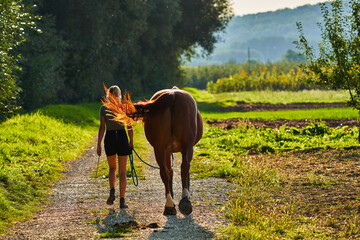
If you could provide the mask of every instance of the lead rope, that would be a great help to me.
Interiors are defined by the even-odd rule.
[[[131,173],[133,184],[136,186],[138,186],[138,179],[136,171],[134,166],[133,159],[133,154],[131,154],[133,153],[129,154],[129,157],[131,169]]]
[[[134,186],[138,186],[138,178],[134,165],[133,151],[139,159],[144,163],[149,166],[155,169],[160,169],[159,167],[155,166],[152,165],[148,163],[143,160],[142,159],[135,150],[133,147],[131,154],[130,152],[129,157],[131,170],[131,174]],[[174,157],[172,153],[172,159],[174,162]]]
[[[141,159],[141,158],[135,150],[134,147],[132,150],[141,161],[147,165],[151,167],[157,169],[161,169],[159,167],[155,166],[152,165],[147,163]],[[132,153],[131,154],[132,156]]]

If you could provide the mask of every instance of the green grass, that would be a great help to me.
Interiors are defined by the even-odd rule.
[[[281,119],[290,120],[313,119],[357,119],[359,115],[357,110],[350,108],[322,108],[318,109],[294,110],[267,111],[255,112],[213,112],[201,111],[202,119],[210,119],[219,120],[237,118],[246,119],[269,120],[274,120]]]
[[[258,92],[254,91],[244,92],[236,92],[212,94],[204,90],[200,90],[192,88],[183,88],[187,91],[192,94],[196,100],[203,119],[208,119],[219,120],[237,118],[246,119],[269,120],[285,119],[288,120],[315,119],[358,119],[358,111],[352,108],[324,108],[318,109],[296,110],[288,111],[290,110],[251,112],[222,112],[218,110],[224,107],[233,106],[239,103],[259,103],[280,104],[303,103],[337,103],[341,102],[345,103],[349,97],[347,92],[341,91],[328,91],[314,90],[297,92],[283,91],[262,91]]]
[[[42,114],[69,124],[83,127],[94,128],[98,128],[99,124],[99,115],[100,103],[87,103],[89,104],[73,105],[49,105],[42,108],[37,111]]]
[[[212,94],[205,90],[200,90],[192,88],[183,88],[187,91],[193,95],[197,102],[201,105],[201,103],[213,104],[216,106],[223,106],[223,107],[235,105],[239,103],[259,103],[280,104],[303,103],[333,103],[344,102],[348,101],[350,97],[347,91],[334,91],[330,90],[326,91],[322,90],[307,90],[295,92],[291,91],[257,91],[235,92],[220,93],[216,94]]]
[[[99,122],[98,120],[99,104],[86,104],[82,105],[54,105],[48,106],[33,113],[16,116],[0,124],[0,233],[13,222],[23,220],[31,216],[46,200],[47,191],[55,181],[59,179],[64,167],[64,162],[73,160],[80,156],[87,148],[95,136]]]
[[[326,91],[322,90],[305,90],[297,92],[287,91],[272,91],[250,92],[241,92],[240,95],[231,93],[229,94],[222,93],[217,96],[218,99],[226,98],[230,100],[232,99],[236,102],[246,102],[261,103],[280,104],[303,103],[329,103],[346,102],[350,97],[348,92],[344,91],[336,91],[330,90]]]
[[[201,176],[226,177],[235,177],[239,175],[239,171],[237,164],[236,156],[247,154],[257,154],[280,153],[290,151],[295,151],[314,150],[336,148],[356,148],[359,144],[358,137],[359,131],[358,127],[348,128],[347,126],[335,128],[327,127],[325,123],[310,123],[306,127],[299,129],[292,127],[288,129],[285,125],[278,129],[264,128],[260,128],[241,126],[229,130],[218,128],[207,127],[201,140],[196,146],[196,152],[198,157],[203,158],[214,158],[213,161],[208,161],[206,165],[195,170]],[[223,157],[226,164],[222,162]]]

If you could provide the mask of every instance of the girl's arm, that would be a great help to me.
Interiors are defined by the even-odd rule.
[[[129,137],[129,147],[133,149],[134,148],[133,137],[133,130],[131,125],[128,125],[127,128],[128,133]]]
[[[100,124],[98,134],[97,152],[98,156],[101,156],[101,143],[104,135],[105,129],[105,118],[106,117],[102,116],[100,118]]]

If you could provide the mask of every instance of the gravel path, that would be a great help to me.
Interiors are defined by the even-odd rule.
[[[159,170],[145,167],[145,180],[139,180],[138,188],[129,182],[128,184],[126,200],[130,208],[120,211],[118,198],[115,205],[109,206],[105,204],[108,194],[108,180],[91,178],[91,174],[97,163],[97,158],[94,147],[91,147],[82,157],[70,164],[61,181],[56,184],[51,193],[50,202],[31,219],[25,222],[17,223],[8,236],[3,237],[3,239],[95,239],[100,237],[100,232],[113,231],[117,227],[130,226],[135,230],[131,233],[126,234],[125,239],[211,239],[222,238],[219,228],[227,225],[222,209],[228,198],[228,194],[234,186],[224,180],[215,178],[196,180],[191,180],[191,199],[193,207],[193,213],[185,217],[178,211],[178,215],[166,217],[162,215],[165,202],[164,187],[159,174]],[[174,192],[176,205],[181,198],[180,167],[180,159],[175,159],[174,164]],[[151,162],[155,162],[154,158],[150,156]],[[116,189],[118,195],[118,185]]]

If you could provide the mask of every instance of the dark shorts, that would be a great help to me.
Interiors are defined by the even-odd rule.
[[[112,130],[106,131],[104,142],[105,151],[107,156],[111,156],[115,154],[119,156],[125,156],[131,154],[131,148],[129,147],[128,138],[125,130],[124,129],[122,130]]]

